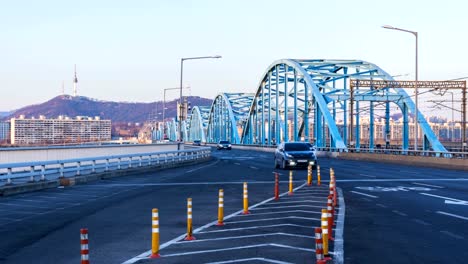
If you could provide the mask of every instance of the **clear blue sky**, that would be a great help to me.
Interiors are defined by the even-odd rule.
[[[414,37],[406,33],[382,29],[382,25],[387,24],[419,32],[420,80],[440,80],[468,76],[467,30],[467,2],[462,0],[424,1],[395,0],[391,1],[323,1],[301,0],[279,1],[274,0],[262,1],[243,0],[233,1],[207,0],[191,1],[157,0],[127,1],[106,0],[94,1],[87,0],[73,1],[60,0],[24,1],[9,1],[3,0],[0,9],[0,111],[11,110],[30,104],[43,102],[61,93],[62,80],[67,94],[72,94],[73,65],[77,63],[79,84],[78,94],[104,100],[148,102],[162,100],[164,88],[179,86],[180,57],[222,55],[223,59],[191,61],[185,62],[184,83],[191,86],[191,94],[212,98],[219,92],[253,92],[266,67],[275,60],[282,58],[362,59],[377,64],[392,75],[408,74],[407,79],[414,78]],[[179,95],[175,91],[168,94],[171,100]]]

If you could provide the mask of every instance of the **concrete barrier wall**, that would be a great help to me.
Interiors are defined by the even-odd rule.
[[[369,161],[378,162],[399,164],[419,166],[450,169],[463,170],[468,170],[468,159],[444,158],[417,156],[402,155],[361,153],[341,152],[333,152],[317,151],[317,157],[325,157],[341,159],[354,160]],[[236,145],[232,148],[243,150],[250,150],[274,153],[275,148],[271,148],[251,146],[242,146]]]
[[[358,153],[341,152],[339,153],[328,153],[336,158],[352,160],[371,161],[389,163],[429,167],[440,168],[463,170],[468,170],[468,159],[444,158],[402,155],[382,154]]]
[[[174,151],[178,149],[178,145],[173,143],[169,144],[141,144],[119,145],[84,146],[56,147],[20,148],[8,148],[0,150],[0,163],[13,163],[17,162],[40,161],[72,159],[90,157],[95,157],[112,155],[129,154],[156,152]],[[183,149],[183,145],[181,145],[181,149]]]

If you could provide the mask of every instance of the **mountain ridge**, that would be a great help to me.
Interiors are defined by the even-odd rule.
[[[113,122],[142,122],[150,120],[152,121],[157,120],[162,121],[162,116],[163,102],[159,101],[146,103],[134,102],[120,102],[100,100],[83,96],[59,95],[43,103],[26,106],[16,110],[5,117],[1,118],[5,120],[23,115],[27,118],[43,116],[47,118],[56,118],[61,115],[72,117],[81,116],[98,116],[102,119],[109,119]],[[177,100],[166,101],[165,105],[166,109],[165,114],[165,118],[175,117],[177,112]],[[187,101],[192,105],[203,106],[211,104],[213,100],[196,96],[187,96]]]

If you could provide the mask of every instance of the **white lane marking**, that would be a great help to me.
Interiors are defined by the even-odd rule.
[[[295,205],[291,206],[283,206],[267,207],[257,208],[253,210],[263,210],[276,209],[287,208],[302,207],[319,208],[324,208],[324,206],[305,205]]]
[[[468,203],[468,201],[466,201],[458,199],[442,196],[435,195],[431,194],[424,193],[420,193],[420,194],[433,197],[438,198],[439,198],[451,201],[457,203]],[[446,203],[448,202],[446,201],[445,201]]]
[[[407,215],[407,214],[396,210],[392,210],[392,212],[398,215],[406,217]]]
[[[359,192],[353,191],[350,192],[357,194],[362,195],[373,198],[379,198],[376,196],[367,194]]]
[[[239,163],[233,163],[236,165],[242,165]]]
[[[412,219],[412,221],[413,221],[420,224],[427,226],[430,226],[431,224],[419,219]]]
[[[258,226],[246,227],[238,228],[224,229],[220,230],[206,231],[198,232],[198,234],[211,233],[230,232],[235,231],[239,231],[251,229],[258,229],[274,227],[287,226],[303,228],[307,228],[314,229],[316,228],[312,226],[306,226],[294,224],[276,224],[274,225],[268,225]]]
[[[445,204],[449,204],[462,205],[468,205],[468,202],[464,201],[458,201],[460,202],[455,201],[445,200]]]
[[[330,191],[328,190],[313,190],[315,189],[310,190],[304,189],[305,190],[301,190],[296,193],[316,193],[318,194],[323,193],[327,193]]]
[[[219,185],[221,184],[226,185],[230,185],[243,184],[245,181],[242,181],[222,182],[216,181],[218,182],[195,182],[173,183],[139,183],[131,184],[133,183],[127,184],[123,184],[118,183],[112,184],[109,185],[116,186],[127,186],[125,187],[134,186],[138,187],[153,186],[177,186],[198,185]],[[266,184],[264,183],[270,184],[274,182],[272,181],[246,181],[248,183],[249,184]],[[285,182],[282,183],[286,183],[286,180]]]
[[[309,239],[314,237],[313,236],[309,236],[296,234],[293,234],[281,232],[278,232],[274,233],[266,233],[251,235],[238,236],[226,237],[211,238],[205,239],[200,239],[188,241],[184,241],[184,240],[176,242],[176,244],[194,243],[210,241],[230,240],[232,239],[253,238],[257,237],[276,236],[289,236],[296,237],[305,238]]]
[[[464,239],[464,237],[450,232],[448,231],[440,231],[440,233],[442,233],[454,238],[459,239]]]
[[[343,242],[344,244],[343,235],[344,231],[345,211],[346,208],[343,193],[341,189],[342,188],[336,188],[338,193],[338,205],[339,203],[337,222],[335,231],[334,254],[334,263],[337,264],[343,264],[344,262],[344,247]]]
[[[287,196],[291,198],[296,197],[306,197],[319,199],[321,198],[326,200],[326,197],[320,196],[314,196],[310,194],[304,193],[292,193],[294,194]]]
[[[376,176],[365,174],[360,174],[358,175],[363,176],[371,178],[376,178]]]
[[[449,213],[440,211],[437,211],[436,213],[449,216],[461,219],[466,220],[468,221],[468,217],[461,216],[454,214]]]
[[[306,220],[321,221],[321,219],[319,218],[297,217],[299,216],[289,216],[285,217],[269,218],[268,218],[252,220],[231,221],[227,222],[225,220],[225,223],[229,224],[244,223],[258,222],[265,221],[272,221],[286,219],[299,219]]]
[[[427,184],[422,183],[412,182],[412,184],[424,186],[436,188],[443,188],[445,187],[435,185]]]
[[[403,173],[417,174],[420,172],[414,171],[407,171],[401,170],[399,171]]]
[[[181,256],[186,255],[199,254],[217,252],[225,251],[240,250],[252,248],[263,247],[280,247],[284,248],[293,249],[309,252],[315,252],[315,249],[314,249],[295,247],[279,244],[271,243],[267,243],[269,244],[261,244],[245,246],[236,247],[219,249],[208,250],[189,252],[180,253],[165,255],[161,255],[161,257],[166,257]]]
[[[44,207],[32,205],[19,204],[5,203],[0,203],[0,206],[4,205],[8,206],[25,207],[31,208],[44,209],[53,209],[50,207]]]
[[[399,179],[352,179],[346,180],[342,179],[340,180],[336,180],[336,182],[405,182],[424,181],[468,181],[468,178],[446,179],[448,178],[429,179],[417,178],[401,178]]]
[[[263,213],[255,213],[255,216],[260,215],[265,215],[278,214],[289,213],[287,214],[294,213],[302,213],[317,214],[321,214],[321,212],[312,211],[300,210],[290,210],[288,211],[278,211]],[[243,218],[250,216],[248,215],[244,215],[242,214],[234,217],[245,217]]]
[[[191,173],[198,170],[208,167],[212,166],[220,162],[220,160],[218,160],[213,163],[207,165],[201,166],[197,168],[195,168],[191,170],[186,171],[186,173]]]
[[[382,208],[388,208],[388,207],[382,204],[377,203],[376,205]]]
[[[274,205],[283,204],[289,204],[293,203],[291,204],[300,203],[324,203],[327,201],[323,199],[321,200],[323,201],[319,201],[305,200],[298,201],[284,202],[275,202]]]
[[[151,253],[151,249],[147,251],[142,253],[137,256],[126,261],[121,264],[132,264],[142,259],[146,259]],[[160,245],[160,250],[169,246],[180,240],[185,238],[186,234],[185,233],[171,240]],[[192,232],[195,234],[200,231],[212,226],[216,225],[219,222],[216,220],[196,229]],[[262,205],[271,201],[275,199],[276,198],[272,197],[254,205],[248,208],[252,209]],[[242,213],[244,209],[242,209],[229,215],[224,217],[224,221],[231,218]],[[293,189],[293,191],[297,190],[301,188],[307,184],[303,182],[303,184]],[[283,192],[285,193],[280,194],[280,197],[284,196],[288,194],[288,192]],[[220,251],[222,250],[218,249],[214,251]],[[272,244],[266,244],[266,246],[270,245]]]
[[[252,169],[258,170],[259,168],[252,166],[248,167]]]
[[[73,197],[79,196],[93,198],[97,198],[101,196],[92,195],[80,194],[79,194],[68,192],[70,193],[54,193],[54,195],[63,196],[75,196]]]
[[[281,261],[265,258],[248,258],[244,259],[240,259],[230,260],[218,262],[214,262],[206,263],[207,264],[224,264],[233,263],[246,262],[257,261],[261,261],[269,263],[282,264],[293,264],[293,263]]]

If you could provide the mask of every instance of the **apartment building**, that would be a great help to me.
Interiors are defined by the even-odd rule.
[[[10,139],[10,122],[1,122],[0,120],[0,143],[5,142]]]
[[[41,116],[38,118],[26,118],[22,114],[20,117],[11,119],[11,143],[17,145],[39,145],[88,142],[111,140],[111,120],[102,120],[98,117],[94,117],[78,116],[74,119],[66,116],[60,116],[56,119],[51,119]]]

